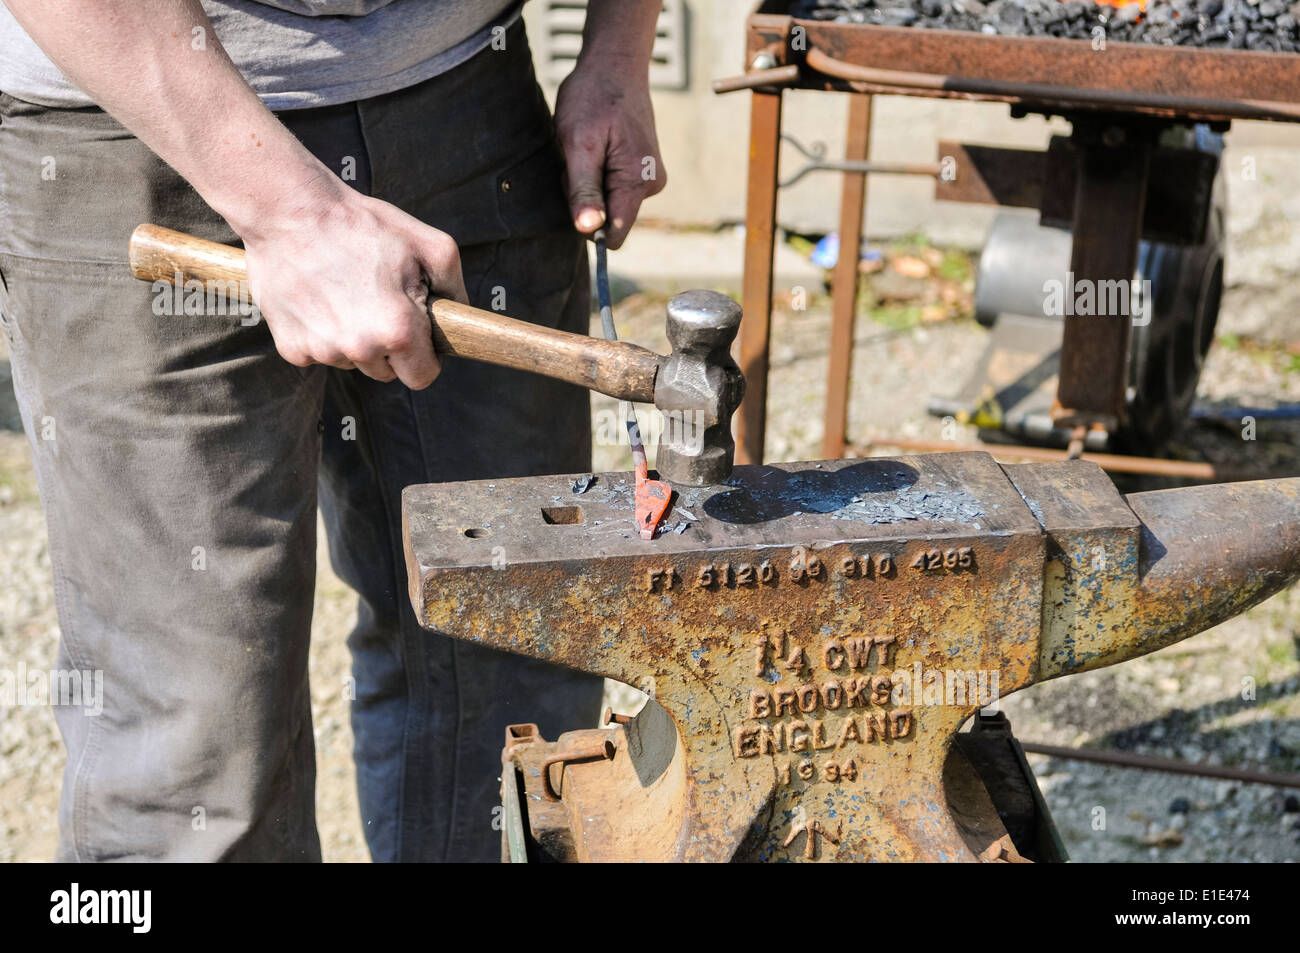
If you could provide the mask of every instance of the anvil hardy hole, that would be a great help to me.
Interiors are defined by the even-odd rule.
[[[551,525],[577,525],[583,523],[583,515],[580,506],[556,506],[554,507],[542,507],[541,513],[544,523]]]
[[[475,539],[485,538],[489,536],[491,532],[490,530],[483,528],[468,528],[463,531],[463,535],[468,538]]]

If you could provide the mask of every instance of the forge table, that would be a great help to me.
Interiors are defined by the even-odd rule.
[[[883,94],[1008,103],[1015,116],[1033,113],[1064,116],[1074,131],[1046,153],[940,143],[940,156],[952,158],[954,175],[937,174],[936,198],[1041,208],[1043,218],[1072,228],[1071,271],[1078,281],[1131,282],[1143,236],[1194,245],[1204,233],[1211,197],[1205,170],[1159,148],[1158,137],[1171,123],[1208,123],[1221,131],[1234,119],[1300,121],[1300,54],[1110,42],[1097,50],[1091,41],[799,20],[787,14],[789,3],[766,0],[746,19],[746,74],[714,85],[717,92],[752,89],[740,362],[749,390],[738,416],[738,463],[763,461],[782,94],[789,88],[850,93],[840,218],[840,253],[832,275],[832,323],[823,456],[842,457],[848,445],[847,422],[859,246],[862,238],[873,95]],[[1129,361],[1130,314],[1065,316],[1054,423],[1079,434],[1123,426],[1131,383]]]

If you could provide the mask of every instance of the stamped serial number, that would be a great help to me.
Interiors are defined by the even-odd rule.
[[[972,546],[943,549],[929,549],[919,552],[910,564],[913,568],[931,571],[967,569],[974,568],[974,554]]]
[[[896,576],[899,565],[890,553],[849,554],[827,559],[802,547],[794,547],[788,559],[765,559],[755,562],[716,561],[682,569],[672,565],[656,568],[642,569],[641,587],[648,592],[665,592],[677,588],[717,591],[723,589],[778,585],[783,578],[796,584],[836,577],[851,579],[887,579]],[[977,568],[974,546],[921,549],[904,564],[914,570],[930,573],[972,571]]]

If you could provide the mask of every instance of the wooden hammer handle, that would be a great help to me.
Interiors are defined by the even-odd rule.
[[[540,374],[581,386],[621,400],[653,403],[655,381],[661,357],[653,352],[629,343],[603,340],[543,327],[446,299],[432,299],[429,306],[435,352]],[[132,274],[140,280],[174,282],[176,278],[226,282],[247,280],[244,251],[150,224],[138,226],[131,237],[129,255]]]

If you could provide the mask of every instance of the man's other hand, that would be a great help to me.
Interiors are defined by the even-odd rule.
[[[559,88],[555,113],[556,129],[567,163],[568,197],[576,229],[589,234],[604,225],[609,249],[619,248],[635,220],[643,200],[660,192],[667,183],[659,151],[645,68],[630,70],[625,74],[608,67],[608,62],[589,61],[580,63]]]

